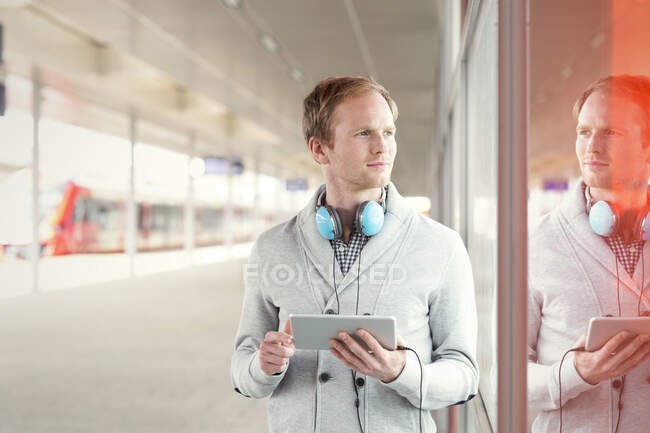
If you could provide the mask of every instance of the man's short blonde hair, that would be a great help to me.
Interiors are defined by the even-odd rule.
[[[636,104],[642,111],[644,118],[644,124],[642,125],[643,137],[644,142],[642,147],[646,147],[650,145],[650,78],[640,75],[619,75],[602,78],[594,82],[583,92],[574,105],[573,110],[574,117],[577,121],[581,110],[589,96],[594,93],[603,92],[616,95],[627,99]]]
[[[336,107],[347,98],[375,91],[383,97],[389,106],[395,122],[398,116],[398,108],[386,89],[374,80],[361,77],[330,77],[319,82],[308,96],[303,100],[303,113],[302,126],[304,137],[308,144],[311,137],[317,137],[328,145],[333,140],[333,114]]]

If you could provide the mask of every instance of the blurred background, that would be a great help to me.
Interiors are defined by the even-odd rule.
[[[228,373],[243,292],[242,269],[256,236],[298,212],[323,180],[301,134],[301,101],[319,80],[329,76],[370,75],[386,87],[399,106],[398,151],[392,180],[417,211],[453,227],[464,238],[473,263],[479,321],[480,395],[465,405],[435,412],[439,432],[506,432],[507,405],[522,398],[510,389],[498,389],[497,368],[505,341],[498,337],[505,316],[496,306],[509,301],[498,285],[497,269],[506,259],[499,250],[498,209],[504,197],[498,183],[510,173],[499,166],[499,156],[513,151],[499,135],[499,126],[516,115],[504,113],[499,80],[512,66],[502,54],[508,29],[529,48],[523,63],[526,103],[528,139],[516,144],[528,153],[528,172],[516,182],[526,188],[528,227],[556,205],[580,174],[574,152],[575,122],[571,114],[573,103],[588,84],[604,75],[626,73],[650,75],[648,18],[649,0],[508,1],[488,0],[184,0],[0,0],[0,432],[266,432],[265,400],[248,400],[233,391]],[[506,11],[518,3],[528,8],[527,28],[504,19]]]

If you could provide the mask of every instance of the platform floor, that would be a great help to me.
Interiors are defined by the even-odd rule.
[[[245,398],[231,390],[229,368],[243,292],[241,276],[243,260],[197,266],[125,280],[0,300],[0,433],[143,433],[266,432],[266,401]]]

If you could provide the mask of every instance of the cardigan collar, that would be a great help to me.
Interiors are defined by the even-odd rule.
[[[560,205],[559,210],[561,217],[565,219],[565,223],[568,230],[571,241],[579,245],[605,268],[615,277],[617,273],[616,270],[616,257],[607,244],[605,240],[591,229],[586,208],[585,196],[583,192],[583,186],[584,182],[581,178],[569,193],[564,199]],[[646,282],[641,282],[642,264],[638,264],[635,268],[633,280],[619,263],[619,270],[618,274],[621,283],[626,285],[638,295],[640,286]],[[645,242],[643,253],[650,258],[650,242]]]
[[[388,190],[385,205],[386,207],[384,225],[381,231],[369,239],[357,261],[361,259],[361,274],[379,260],[383,258],[386,263],[390,262],[394,254],[385,258],[386,254],[391,251],[391,246],[397,241],[403,238],[405,231],[410,224],[415,213],[407,202],[398,192],[395,186],[391,181]],[[298,238],[307,258],[326,281],[333,287],[332,269],[334,254],[331,246],[328,240],[321,236],[317,229],[315,217],[317,200],[326,185],[321,185],[304,208],[297,215],[298,229]],[[343,277],[339,266],[334,266],[339,294],[357,278],[356,272],[349,272]]]

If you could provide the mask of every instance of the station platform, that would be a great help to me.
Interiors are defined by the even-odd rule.
[[[0,432],[60,433],[85,432],[197,433],[206,432],[227,432],[238,433],[266,431],[266,400],[246,399],[233,391],[230,382],[230,362],[243,294],[242,269],[244,258],[224,262],[207,264],[117,281],[2,299],[0,305]]]

